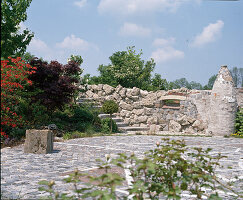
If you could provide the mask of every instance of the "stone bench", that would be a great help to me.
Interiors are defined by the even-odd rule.
[[[53,150],[53,132],[50,130],[40,130],[33,129],[29,130],[26,130],[26,138],[24,146],[24,153],[29,153],[44,154],[51,153]]]

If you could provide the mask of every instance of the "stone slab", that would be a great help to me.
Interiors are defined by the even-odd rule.
[[[29,130],[26,130],[26,138],[24,146],[24,153],[29,153],[44,154],[51,153],[53,150],[53,132],[50,130],[40,130],[33,129]]]

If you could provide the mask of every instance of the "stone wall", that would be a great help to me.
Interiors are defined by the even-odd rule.
[[[236,93],[229,76],[227,67],[221,67],[213,90],[189,90],[185,88],[176,89],[168,91],[164,91],[148,92],[135,87],[131,89],[122,87],[120,85],[115,88],[105,84],[93,85],[88,85],[88,90],[82,97],[87,98],[91,98],[101,105],[106,100],[115,100],[119,105],[119,112],[115,114],[121,117],[129,126],[147,126],[156,125],[156,129],[160,131],[170,131],[181,132],[190,134],[201,133],[216,135],[228,134],[232,132],[232,127],[234,123],[234,117],[237,105],[236,102]],[[242,94],[239,90],[237,94],[238,101],[242,103]],[[227,79],[230,81],[222,81],[222,77]],[[214,97],[216,93],[217,98]],[[233,99],[231,103],[230,99]]]
[[[228,66],[222,66],[218,74],[212,90],[212,93],[210,99],[210,114],[208,118],[209,119],[208,130],[206,130],[210,132],[214,135],[222,135],[220,136],[228,135],[232,133],[234,133],[234,129],[235,115],[237,108],[236,88],[234,87],[234,83],[230,72],[227,67]]]
[[[122,87],[120,85],[115,88],[108,85],[98,84],[100,85],[88,85],[88,91],[81,97],[91,98],[101,105],[106,100],[115,100],[119,105],[119,112],[115,114],[125,120],[123,121],[131,126],[149,126],[155,124],[158,130],[163,131],[168,131],[182,132],[191,134],[198,133],[205,133],[205,129],[207,128],[207,119],[205,110],[207,110],[207,104],[210,98],[210,91],[203,91],[189,90],[185,88],[171,90],[169,91],[164,91],[148,92],[135,87],[131,89]],[[175,103],[169,104],[172,99]]]

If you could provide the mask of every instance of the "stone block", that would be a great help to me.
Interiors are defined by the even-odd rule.
[[[169,130],[173,132],[180,132],[181,130],[181,125],[173,120],[170,120],[169,125]]]
[[[53,150],[53,132],[50,130],[40,130],[33,129],[29,130],[26,130],[26,138],[24,146],[24,153],[29,153],[44,154],[51,153]]]

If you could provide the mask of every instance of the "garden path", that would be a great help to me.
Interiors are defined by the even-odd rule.
[[[82,171],[95,170],[97,157],[98,158],[104,159],[106,155],[110,154],[114,155],[122,152],[131,153],[133,152],[139,156],[144,152],[156,147],[156,142],[161,140],[162,136],[132,135],[134,136],[108,136],[84,138],[75,139],[62,142],[54,142],[54,152],[50,154],[24,154],[22,145],[11,148],[7,148],[1,149],[1,189],[3,197],[25,199],[38,199],[43,196],[43,192],[39,192],[37,183],[41,180],[55,180],[58,190],[63,190],[72,189],[64,185],[62,181],[66,174],[77,168]],[[228,158],[221,159],[221,164],[225,167],[217,169],[220,178],[224,181],[232,181],[236,175],[238,176],[237,191],[243,190],[243,140],[239,138],[209,137],[166,136],[172,139],[184,139],[187,145],[191,146],[207,148],[209,147],[213,149],[211,153],[215,154],[220,152]],[[195,199],[185,194],[184,199]],[[228,192],[225,197],[225,199],[231,199]],[[122,193],[124,188],[121,187],[118,192]]]

